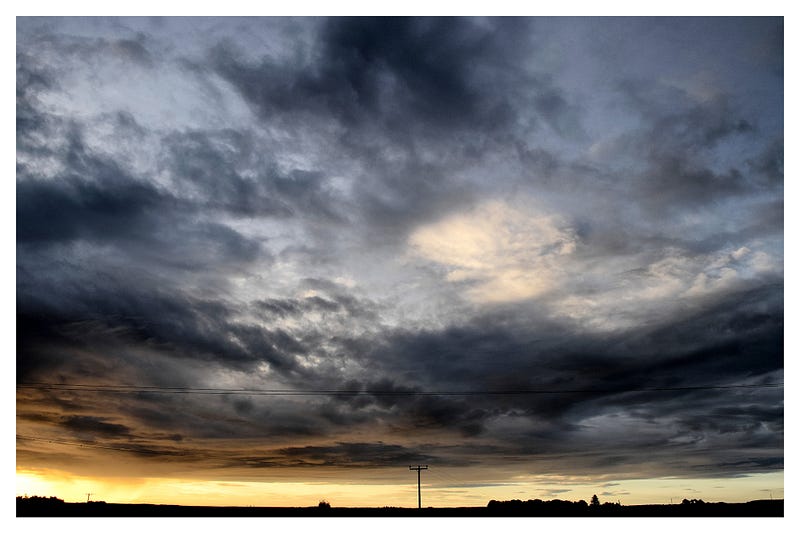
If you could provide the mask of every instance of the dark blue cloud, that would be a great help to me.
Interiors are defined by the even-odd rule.
[[[19,19],[17,31],[17,158],[16,191],[17,381],[120,383],[188,388],[241,387],[360,391],[353,395],[284,398],[140,393],[115,402],[98,393],[81,396],[31,389],[18,390],[18,420],[37,428],[105,443],[126,440],[127,451],[140,459],[179,458],[206,467],[367,466],[430,461],[454,465],[490,464],[507,473],[535,461],[542,473],[736,477],[783,468],[783,400],[781,388],[709,389],[706,385],[763,385],[783,379],[783,28],[781,19],[399,18],[93,20]],[[410,251],[409,237],[416,229],[455,215],[473,216],[487,200],[511,206],[532,220],[556,217],[576,246],[558,256],[542,247],[560,277],[539,296],[499,304],[471,299],[455,265],[425,263]],[[501,224],[507,233],[480,246],[518,251],[538,237]],[[421,394],[427,391],[507,391],[524,389],[561,390],[561,394],[464,396]],[[18,443],[18,462],[47,460]],[[248,450],[245,440],[258,438],[264,449]]]

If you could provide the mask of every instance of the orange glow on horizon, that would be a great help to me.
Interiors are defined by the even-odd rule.
[[[140,503],[209,506],[314,507],[323,499],[338,507],[416,507],[415,476],[410,477],[407,484],[355,484],[335,483],[230,481],[168,478],[114,478],[75,476],[57,470],[36,470],[19,468],[16,477],[16,492],[18,496],[55,496],[67,502],[85,502],[90,492],[92,500],[113,503]],[[742,502],[759,499],[783,498],[783,472],[731,479],[678,479],[672,478],[591,482],[552,477],[537,477],[508,484],[468,487],[443,483],[441,477],[424,479],[422,489],[423,505],[432,507],[485,506],[490,500],[533,499],[589,500],[596,493],[602,501],[620,502],[624,505],[679,502],[684,498],[699,498],[708,501]]]

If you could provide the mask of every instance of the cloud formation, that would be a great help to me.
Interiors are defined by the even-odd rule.
[[[496,201],[477,207],[465,214],[455,214],[433,224],[418,227],[410,236],[409,243],[414,252],[424,258],[443,265],[448,269],[446,280],[453,282],[475,282],[477,286],[466,290],[472,299],[485,302],[498,302],[530,299],[551,288],[558,274],[558,257],[575,251],[575,240],[569,229],[559,228],[553,217],[542,214],[528,214]]]
[[[632,478],[668,476],[735,477],[783,469],[783,389],[763,386],[783,379],[783,91],[781,19],[626,19],[623,40],[617,19],[396,18],[87,20],[21,18],[17,26],[17,382],[158,387],[174,391],[120,393],[17,388],[18,433],[43,440],[19,439],[17,464],[89,472],[99,464],[125,475],[202,471],[247,479],[249,471],[371,469],[425,462],[468,467],[501,484],[536,467],[539,474]],[[186,389],[348,390],[350,395],[273,396],[193,394]],[[544,394],[426,395],[427,391],[506,391],[539,390]],[[115,466],[118,453],[138,466]],[[752,388],[712,389],[734,383]]]

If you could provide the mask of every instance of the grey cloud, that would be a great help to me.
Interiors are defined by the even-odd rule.
[[[130,428],[124,425],[110,422],[98,417],[74,415],[72,416],[64,417],[60,424],[79,435],[93,435],[97,434],[106,437],[116,438],[130,435]]]
[[[312,307],[320,309],[324,311],[336,311],[340,309],[340,305],[336,302],[330,301],[323,298],[317,296],[306,298],[306,300]]]
[[[100,352],[100,347],[107,347],[107,358],[113,359],[115,353],[127,351],[136,346],[146,349],[154,349],[174,357],[215,361],[236,367],[249,367],[263,361],[282,371],[291,372],[297,369],[292,353],[305,351],[302,344],[282,331],[235,323],[237,313],[224,300],[200,299],[179,290],[160,286],[158,278],[136,275],[94,275],[66,268],[61,271],[60,284],[53,284],[35,274],[22,276],[28,289],[21,289],[18,298],[17,321],[19,330],[25,337],[21,344],[19,371],[28,380],[46,367],[68,367],[82,362],[64,356],[79,351],[85,353]],[[175,386],[180,376],[153,376],[149,379],[165,380],[164,385]],[[89,375],[96,374],[102,366],[85,369]]]
[[[776,138],[769,143],[762,153],[748,161],[748,166],[752,171],[755,179],[767,186],[779,187],[782,189],[784,174],[783,166],[784,156],[784,143],[782,135],[780,138]]]
[[[354,407],[360,409],[372,403],[381,408],[380,414],[386,413],[389,424],[403,430],[415,429],[419,430],[447,428],[455,429],[464,437],[474,437],[484,432],[483,422],[491,412],[475,406],[462,398],[455,398],[432,396],[406,396],[405,393],[423,392],[417,387],[410,387],[397,384],[386,378],[377,381],[369,382],[359,386],[357,382],[349,385],[355,390],[380,391],[380,394],[365,394],[371,399],[367,400],[360,397],[349,402]]]
[[[18,241],[22,243],[72,240],[83,237],[91,239],[115,240],[121,237],[134,238],[138,235],[145,237],[157,227],[156,219],[158,208],[169,208],[169,201],[149,184],[137,183],[124,177],[118,178],[121,171],[112,164],[105,166],[102,161],[93,161],[93,168],[76,168],[76,175],[57,181],[24,180],[17,185],[17,201]],[[100,182],[79,178],[86,173],[96,174]]]
[[[42,335],[33,338],[42,339],[22,347],[26,362],[20,366],[24,370],[50,359],[52,364],[65,365],[61,352],[47,356],[48,337],[67,352],[80,347],[117,346],[117,351],[123,343],[132,346],[153,347],[177,357],[212,360],[236,367],[254,365],[261,361],[267,362],[278,370],[288,372],[298,369],[291,354],[304,351],[302,344],[280,331],[270,331],[260,327],[234,324],[232,311],[221,301],[200,301],[179,292],[127,289],[117,281],[105,286],[95,283],[91,294],[73,293],[74,299],[69,298],[69,293],[63,290],[59,293],[68,303],[69,307],[55,308],[41,301],[42,295],[21,295],[18,311],[18,327],[25,331],[42,329]]]
[[[362,319],[368,319],[377,317],[375,304],[344,293],[340,290],[326,298],[317,296],[298,298],[255,300],[252,305],[266,316],[281,318],[302,316],[307,313],[317,311],[331,313],[344,313],[351,317]]]
[[[393,376],[415,376],[410,383],[423,389],[470,390],[568,389],[582,392],[526,397],[490,396],[482,399],[482,409],[474,409],[462,401],[436,398],[424,401],[406,397],[379,397],[376,402],[430,425],[471,423],[476,430],[496,415],[520,410],[535,420],[553,420],[568,431],[542,433],[548,448],[562,446],[581,419],[616,410],[631,410],[644,418],[680,417],[688,424],[696,418],[691,406],[726,405],[734,411],[740,401],[760,401],[762,408],[741,412],[736,436],[743,439],[751,424],[782,419],[782,410],[768,408],[772,399],[768,392],[758,392],[757,399],[717,390],[704,391],[624,392],[643,387],[686,387],[734,383],[780,371],[783,364],[779,287],[766,286],[722,300],[691,316],[633,336],[600,338],[582,337],[573,332],[568,341],[559,336],[557,330],[531,338],[521,331],[476,322],[474,330],[463,328],[438,333],[399,334],[369,355],[375,369]],[[368,388],[380,390],[403,390],[404,383],[372,382]],[[707,431],[728,432],[732,427],[704,424]]]
[[[292,65],[271,62],[268,57],[259,65],[249,65],[240,61],[230,48],[216,48],[213,59],[218,71],[240,89],[246,98],[253,102],[266,117],[286,111],[323,112],[349,125],[385,115],[391,124],[407,127],[407,119],[401,116],[407,111],[434,124],[456,124],[477,121],[481,124],[508,120],[512,117],[497,91],[495,101],[487,100],[486,78],[477,78],[490,74],[500,56],[509,52],[500,46],[505,40],[525,39],[524,23],[508,20],[503,28],[483,28],[469,19],[349,18],[341,19],[333,18],[321,23],[317,53],[310,63]]]
[[[73,125],[66,133],[66,144],[63,150],[54,154],[65,166],[64,173],[53,178],[41,179],[25,166],[18,171],[17,190],[17,246],[38,246],[84,240],[100,244],[117,246],[120,253],[136,255],[139,260],[160,262],[180,268],[192,269],[215,259],[220,263],[252,261],[261,255],[260,245],[226,226],[211,221],[195,220],[200,206],[174,196],[169,191],[132,175],[116,161],[93,152],[84,143],[80,127]]]
[[[517,186],[533,193],[557,196],[558,209],[570,215],[581,244],[575,254],[588,258],[627,256],[632,263],[647,262],[652,253],[674,250],[689,257],[721,251],[732,244],[771,241],[782,232],[782,138],[759,121],[761,117],[742,107],[733,92],[699,100],[680,90],[651,82],[622,83],[609,98],[620,112],[624,127],[614,128],[615,133],[600,134],[587,154],[575,156],[573,152],[527,141],[516,143],[511,154],[520,173]],[[697,217],[697,224],[687,225],[687,217]],[[773,106],[765,102],[764,111],[774,112]]]
[[[490,465],[509,477],[521,473],[734,476],[783,468],[783,389],[691,390],[694,385],[779,382],[783,375],[783,140],[776,39],[776,21],[529,19],[333,18],[252,21],[173,20],[158,24],[127,20],[67,21],[18,21],[17,90],[17,380],[122,382],[169,387],[197,387],[232,380],[247,387],[358,390],[347,396],[282,397],[131,394],[124,397],[18,390],[18,421],[111,445],[123,439],[137,457],[195,460],[198,467],[359,466],[432,462],[455,465]],[[489,200],[533,198],[576,232],[576,249],[563,257],[568,282],[536,300],[499,306],[475,303],[407,254],[407,236],[416,227]],[[652,262],[672,258],[704,264],[746,247],[770,258],[716,292],[635,310],[626,331],[593,329],[592,320],[555,315],[552,310],[571,296],[599,300],[596,316],[605,314],[602,296],[627,286],[634,300]],[[197,87],[210,116],[199,113],[190,123],[144,119],[133,105],[120,110],[69,100],[88,80],[118,67],[152,75],[167,104],[177,87]],[[537,395],[435,396],[424,391],[508,391],[525,389],[572,391]],[[46,461],[33,447],[17,459]],[[701,29],[698,42],[672,39]],[[609,60],[593,60],[586,42]],[[47,416],[33,416],[38,403],[47,405]],[[635,391],[643,387],[675,387],[672,391]],[[752,58],[741,51],[758,44]]]
[[[118,25],[112,36],[81,36],[60,30],[59,24],[53,24],[51,18],[26,18],[24,24],[18,25],[17,32],[18,40],[27,48],[34,50],[43,55],[57,51],[58,55],[64,60],[85,65],[106,63],[114,61],[140,68],[153,68],[161,59],[159,53],[163,52],[162,47],[145,32],[135,31],[122,24]],[[65,67],[63,62],[58,68]]]
[[[218,132],[206,132],[196,131],[170,135],[163,139],[169,151],[164,166],[187,193],[200,194],[204,207],[219,210],[241,216],[264,216],[285,217],[289,216],[318,217],[331,220],[342,219],[334,210],[336,204],[334,192],[326,188],[324,177],[321,173],[294,169],[287,173],[282,173],[249,133],[244,131],[223,130]]]
[[[542,182],[550,181],[557,172],[561,170],[566,163],[561,161],[559,157],[549,151],[537,146],[529,147],[522,143],[517,143],[515,146],[518,158],[527,175],[534,177],[537,181]]]
[[[248,61],[231,46],[216,47],[211,59],[216,71],[236,88],[268,124],[277,124],[297,136],[307,129],[335,131],[332,158],[345,154],[354,163],[357,181],[354,201],[341,207],[353,211],[349,219],[361,223],[370,243],[404,238],[411,227],[473,200],[480,194],[473,185],[452,175],[459,169],[467,170],[484,156],[498,150],[546,124],[553,130],[572,137],[581,131],[577,109],[549,76],[520,68],[518,55],[529,46],[533,30],[525,19],[485,19],[356,18],[352,19],[328,19],[320,23],[313,51],[295,62],[265,56],[259,64]]]
[[[139,64],[145,67],[151,67],[153,64],[153,59],[151,54],[146,45],[146,35],[139,33],[135,39],[121,39],[115,42],[109,43],[110,47],[114,52],[123,56],[124,58]]]
[[[435,456],[418,449],[410,449],[404,446],[381,443],[343,442],[328,446],[311,446],[286,448],[278,450],[279,454],[291,460],[293,464],[309,466],[318,465],[326,465],[343,467],[387,465],[402,465],[413,463],[439,461],[439,458]]]
[[[627,144],[636,152],[645,155],[646,167],[638,181],[642,186],[643,200],[650,206],[668,210],[689,208],[752,191],[758,184],[749,179],[745,164],[730,156],[729,170],[715,171],[710,164],[715,152],[720,149],[737,150],[733,146],[726,148],[723,144],[742,136],[752,136],[755,126],[742,116],[726,95],[719,95],[703,102],[692,102],[683,94],[659,94],[658,88],[643,88],[629,85],[626,90],[631,101],[635,102],[646,121],[645,128],[630,138]]]
[[[17,54],[16,93],[16,117],[17,144],[24,146],[27,136],[38,131],[44,127],[46,118],[38,110],[38,98],[40,93],[45,90],[50,89],[55,85],[55,78],[48,70],[40,66],[30,57],[24,54]]]

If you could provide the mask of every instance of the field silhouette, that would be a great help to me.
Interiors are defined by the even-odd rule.
[[[491,501],[484,507],[405,508],[401,507],[336,507],[324,502],[312,507],[276,507],[192,506],[148,504],[120,504],[101,502],[68,503],[55,497],[24,497],[18,496],[16,500],[17,516],[22,517],[415,517],[632,517],[784,517],[784,500],[757,500],[744,503],[708,503],[701,500],[684,500],[681,504],[667,505],[621,505],[616,503],[588,504],[583,500],[576,502],[564,500]]]

